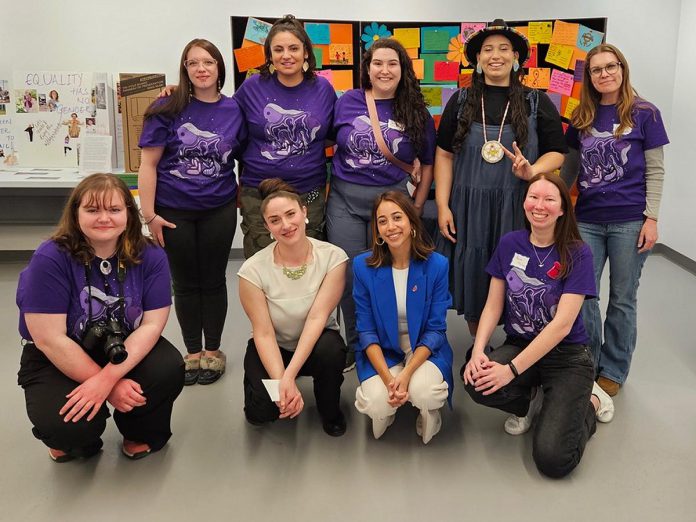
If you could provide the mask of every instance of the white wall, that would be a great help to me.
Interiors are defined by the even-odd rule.
[[[696,158],[695,152],[696,136],[694,129],[694,121],[696,114],[696,99],[694,99],[694,87],[696,83],[696,70],[693,57],[696,50],[696,33],[693,28],[696,21],[696,3],[685,0],[682,4],[679,37],[676,54],[676,65],[670,134],[671,143],[666,150],[666,181],[661,210],[660,229],[662,242],[693,260],[696,260],[696,233],[693,228],[696,223]]]
[[[680,78],[692,79],[691,72],[686,71],[687,51],[677,47],[680,15],[696,22],[695,8],[678,0],[590,0],[568,3],[551,0],[492,0],[487,2],[458,0],[405,0],[397,1],[352,0],[348,2],[328,2],[317,0],[298,0],[292,4],[268,0],[209,0],[201,2],[186,0],[122,0],[118,2],[99,0],[75,0],[68,2],[45,0],[39,9],[27,10],[22,2],[3,1],[3,17],[0,23],[0,78],[10,78],[12,68],[73,69],[120,72],[163,71],[171,82],[176,79],[179,55],[186,42],[195,37],[205,37],[215,43],[231,57],[230,15],[275,17],[290,12],[301,18],[384,20],[448,21],[455,20],[488,21],[501,16],[510,20],[597,17],[608,17],[608,40],[621,48],[630,62],[634,83],[642,95],[660,107],[674,143],[667,151],[669,166],[676,166],[671,155],[678,146],[676,132],[671,131],[673,97],[687,102],[687,82],[675,89],[674,79],[677,59],[681,62]],[[660,228],[669,245],[696,260],[696,248],[685,249],[689,239],[685,228],[677,226],[672,214],[666,212]],[[667,186],[670,206],[686,206],[686,194],[672,185],[676,176],[669,176]],[[685,105],[675,106],[675,114],[686,131]],[[693,49],[696,36],[682,34],[681,39]],[[238,234],[234,241],[237,247],[242,234]],[[231,81],[224,91],[231,94]],[[696,205],[691,204],[692,217]]]

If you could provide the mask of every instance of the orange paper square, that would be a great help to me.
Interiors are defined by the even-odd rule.
[[[321,45],[313,44],[313,48],[318,48],[322,49],[322,65],[330,65],[329,46],[330,45]]]
[[[353,70],[333,70],[333,85],[335,90],[339,90],[344,91],[348,90],[353,89]]]
[[[575,48],[572,55],[569,68],[574,71],[576,66],[576,61],[579,60],[583,61],[586,59],[587,53],[586,51],[583,51],[577,48]]]
[[[580,99],[580,97],[582,89],[582,82],[575,82],[572,89],[571,95],[573,98]]]
[[[262,65],[265,61],[263,46],[257,44],[257,45],[239,48],[234,50],[235,62],[239,72],[244,72],[252,68]]]
[[[419,57],[418,54],[419,49],[417,48],[407,48],[406,51],[409,57],[413,59],[417,59]]]
[[[412,59],[412,62],[415,74],[417,79],[422,80],[424,77],[424,60],[422,59]]]
[[[352,24],[330,24],[330,39],[331,43],[336,44],[351,44],[352,42],[353,27]]]

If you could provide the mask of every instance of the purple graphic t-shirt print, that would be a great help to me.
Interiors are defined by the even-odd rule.
[[[616,140],[611,132],[601,132],[592,128],[587,136],[582,139],[581,158],[582,169],[580,173],[578,182],[581,189],[602,187],[621,180],[625,177],[628,160],[628,154],[632,145],[626,140]]]
[[[232,151],[230,145],[225,143],[220,135],[215,133],[198,129],[194,124],[188,122],[177,128],[177,135],[181,143],[178,152],[179,165],[169,172],[173,175],[184,179],[188,176],[196,176],[201,175],[213,178],[220,176],[221,163],[225,163],[228,156]]]
[[[301,110],[285,109],[274,103],[269,103],[264,108],[264,117],[265,121],[264,130],[268,143],[261,146],[261,154],[268,159],[273,160],[283,159],[289,156],[296,156],[306,154],[312,142],[321,128],[320,122],[308,112]]]
[[[507,299],[509,307],[509,324],[520,335],[537,334],[552,320],[556,313],[558,298],[551,295],[551,287],[538,279],[527,276],[523,270],[517,267],[512,267],[506,275],[506,279],[508,286]]]
[[[143,311],[142,307],[138,305],[134,305],[132,297],[126,296],[124,300],[124,318],[121,317],[120,305],[120,301],[118,297],[109,295],[99,288],[84,286],[80,293],[80,306],[82,310],[82,314],[75,323],[73,328],[72,337],[76,339],[82,339],[90,317],[90,292],[91,294],[91,321],[94,322],[114,318],[125,319],[125,325],[130,332],[139,327],[143,316]]]
[[[370,120],[368,116],[362,115],[354,119],[352,125],[352,129],[348,137],[345,149],[347,153],[346,163],[355,168],[363,168],[387,165],[390,163],[381,152],[374,136]],[[390,147],[392,154],[396,155],[399,149],[399,145],[403,139],[403,135],[398,131],[391,128],[386,122],[380,122],[380,130],[381,130],[386,142]]]

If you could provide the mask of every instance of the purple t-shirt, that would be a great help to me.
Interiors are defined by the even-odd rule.
[[[67,335],[77,342],[81,341],[89,316],[88,304],[90,291],[87,284],[84,265],[53,241],[49,240],[41,244],[33,255],[27,267],[20,273],[16,297],[16,303],[20,310],[19,323],[19,333],[24,339],[31,340],[24,318],[24,313],[67,314]],[[89,284],[91,288],[92,320],[106,319],[110,313],[125,321],[125,325],[131,332],[140,325],[144,312],[165,307],[171,304],[171,283],[169,267],[164,250],[152,244],[143,251],[140,264],[127,267],[122,294],[125,298],[125,312],[124,316],[116,296],[120,293],[117,275],[117,260],[115,256],[109,260],[113,268],[109,276],[104,276],[99,269],[100,258],[93,260],[89,268]],[[108,291],[104,283],[108,281]]]
[[[616,105],[598,105],[591,132],[581,134],[571,125],[566,134],[569,146],[580,151],[580,168],[577,184],[579,192],[576,208],[576,216],[579,221],[591,223],[615,223],[642,220],[646,204],[645,151],[665,145],[669,142],[659,110],[650,103],[640,100],[633,113],[635,127],[626,131],[620,139],[614,138],[613,133],[619,122]]]
[[[145,120],[139,143],[140,147],[165,147],[157,168],[157,182],[155,200],[157,206],[187,210],[202,210],[220,207],[235,198],[237,187],[234,170],[235,157],[246,137],[246,129],[240,109],[236,101],[223,95],[217,102],[207,103],[193,98],[183,111],[173,118],[162,115],[153,116]]]
[[[318,77],[313,80],[304,80],[296,86],[288,87],[279,82],[274,74],[265,79],[259,75],[253,75],[244,81],[234,95],[245,116],[249,131],[249,141],[243,153],[242,160],[244,166],[240,180],[243,186],[257,187],[265,178],[282,178],[302,194],[326,184],[326,168],[325,139],[332,126],[336,95],[334,89],[326,79]]]
[[[485,270],[493,277],[504,280],[506,289],[504,329],[508,336],[521,338],[531,342],[554,317],[562,294],[579,294],[588,297],[596,297],[596,289],[591,249],[584,243],[572,253],[573,264],[570,272],[563,280],[558,276],[560,266],[558,252],[554,246],[533,249],[527,230],[519,230],[503,235]],[[589,340],[579,313],[568,335],[563,339],[562,343],[586,344]]]
[[[388,160],[381,152],[374,137],[366,103],[364,89],[355,89],[347,92],[337,101],[334,119],[334,133],[336,137],[337,148],[333,160],[333,175],[345,181],[362,185],[380,186],[396,184],[404,179],[408,174]],[[424,142],[420,151],[416,151],[412,142],[402,131],[402,126],[393,120],[393,100],[376,100],[377,111],[383,137],[392,154],[399,159],[411,165],[417,156],[423,165],[433,165],[436,137],[433,118],[429,116],[424,135]]]

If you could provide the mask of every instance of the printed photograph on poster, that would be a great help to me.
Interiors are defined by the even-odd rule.
[[[101,82],[96,84],[95,88],[96,92],[96,109],[106,109],[106,84]]]
[[[38,112],[38,104],[37,91],[34,89],[15,89],[16,111],[19,114],[30,113],[34,113]]]
[[[59,94],[57,90],[53,89],[49,91],[47,103],[48,108],[49,112],[53,112],[59,110],[62,105],[59,100]]]
[[[10,100],[9,81],[0,79],[0,104],[9,104]]]
[[[39,112],[44,112],[48,111],[47,100],[46,94],[44,93],[39,93],[38,96],[38,100]]]

